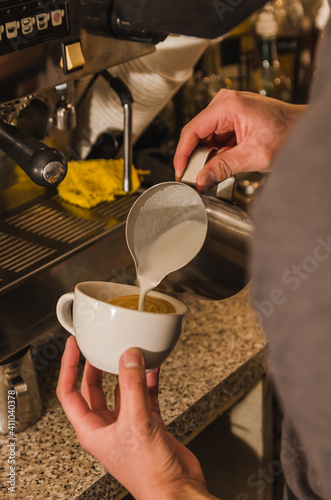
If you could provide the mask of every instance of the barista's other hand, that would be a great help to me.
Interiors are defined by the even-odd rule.
[[[159,413],[158,398],[158,370],[145,374],[143,357],[139,349],[130,349],[123,354],[120,361],[119,383],[115,392],[115,410],[108,410],[102,386],[102,372],[86,362],[80,393],[77,389],[77,380],[79,352],[75,337],[69,337],[63,356],[57,390],[58,397],[83,447],[97,458],[112,475],[126,487],[137,500],[203,499],[214,498],[207,491],[203,474],[198,461],[195,456],[168,433]]]
[[[274,154],[286,136],[292,123],[297,115],[301,113],[306,106],[290,104],[249,92],[241,92],[222,89],[213,99],[210,104],[186,125],[182,131],[174,159],[174,164],[177,181],[181,179],[189,157],[195,148],[199,144],[211,147],[215,146],[220,150],[206,164],[197,177],[197,188],[202,191],[207,190],[215,184],[237,173],[255,171],[263,172],[267,169]]]

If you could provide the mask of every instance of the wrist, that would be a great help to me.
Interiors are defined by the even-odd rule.
[[[203,484],[193,482],[189,482],[184,484],[179,485],[176,489],[170,492],[165,493],[164,498],[162,495],[162,500],[188,500],[186,499],[195,500],[217,500],[215,496],[211,495]]]
[[[158,485],[156,488],[150,487],[147,492],[145,490],[139,494],[135,493],[136,500],[155,500],[156,497],[159,500],[222,500],[208,492],[207,487],[201,482],[193,480],[189,480],[187,481],[177,481],[168,485]]]
[[[288,114],[288,119],[289,123],[291,123],[297,119],[308,107],[308,105],[304,105],[292,104],[287,103],[289,111]]]

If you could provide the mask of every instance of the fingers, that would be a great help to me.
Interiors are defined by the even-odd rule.
[[[211,188],[216,184],[230,177],[235,174],[236,168],[236,156],[231,147],[225,147],[220,150],[210,159],[200,171],[197,177],[196,182],[198,189],[203,192]],[[225,153],[229,151],[226,155]]]
[[[183,174],[189,158],[198,144],[203,144],[208,146],[212,146],[214,145],[213,141],[214,133],[217,127],[217,116],[215,115],[211,116],[211,111],[207,108],[201,112],[194,118],[183,128],[173,161],[175,172],[176,180],[179,181]]]
[[[82,395],[78,392],[77,388],[78,366],[80,352],[75,337],[72,336],[68,338],[65,350],[62,357],[61,368],[57,388],[57,396],[67,416],[74,428],[77,434],[81,436],[104,424],[104,420],[91,412],[89,407]],[[89,417],[94,416],[94,418]]]
[[[248,147],[246,141],[233,147],[224,147],[218,151],[216,155],[211,158],[200,171],[196,180],[196,184],[199,191],[204,192],[226,179],[240,172],[258,171],[262,171],[267,167],[268,163],[263,153],[264,149],[261,147],[259,150],[253,141]]]
[[[199,144],[200,140],[198,136],[193,133],[184,134],[184,129],[180,141],[177,147],[174,158],[173,162],[175,171],[175,177],[177,181],[180,181],[186,167],[188,160],[196,146]]]
[[[149,406],[152,412],[160,413],[158,398],[159,375],[160,369],[161,368],[157,368],[146,375],[146,379],[148,396],[148,400]]]
[[[157,398],[158,393],[158,389],[159,367],[146,375],[146,380],[148,400],[149,406],[152,411],[159,411],[158,399]],[[119,413],[121,400],[120,393],[120,387],[118,383],[115,388],[115,410]]]
[[[162,419],[159,405],[158,394],[159,379],[160,367],[146,374],[147,387],[148,393],[148,401],[149,407],[153,415],[154,420],[165,430],[167,430],[166,426]]]
[[[118,382],[115,388],[115,392],[114,396],[115,400],[115,411],[118,412],[119,412],[120,408],[120,390]]]
[[[60,373],[57,388],[57,395],[69,419],[72,423],[78,419],[84,418],[89,411],[89,408],[85,400],[77,390],[78,366],[80,352],[75,337],[72,336],[68,338],[64,352],[62,357]]]
[[[126,351],[122,356],[120,362],[119,378],[120,394],[120,418],[126,420],[138,423],[146,418],[150,418],[151,414],[148,403],[147,390],[144,360],[141,351],[135,347]]]
[[[90,409],[95,411],[102,410],[107,410],[107,405],[104,393],[102,386],[102,371],[94,367],[86,360],[84,371],[81,387],[81,393],[85,400],[88,404]]]
[[[151,411],[152,412],[160,413],[159,407],[158,396],[159,375],[160,369],[156,367],[156,369],[146,374],[146,378],[147,396],[148,404]],[[115,410],[118,412],[120,409],[120,405],[121,401],[119,384],[117,384],[115,390]]]
[[[218,138],[220,144],[225,145],[227,141],[226,137],[234,135],[234,131],[232,111],[228,113],[228,108],[232,109],[229,101],[233,98],[233,92],[223,88],[214,98],[207,107],[203,110],[195,117],[183,128],[174,158],[174,165],[176,178],[177,182],[181,179],[189,158],[195,148],[199,144],[203,144],[209,146],[215,146],[215,133]],[[222,101],[220,105],[218,101]]]
[[[216,117],[211,117],[211,111],[207,108],[200,113],[189,123],[183,128],[179,142],[177,146],[173,162],[175,171],[176,180],[179,181],[183,174],[188,162],[188,160],[197,145],[202,144],[208,147],[218,146],[215,142],[215,131],[217,127],[216,122]],[[221,141],[221,134],[218,139]]]
[[[158,394],[159,377],[160,369],[161,368],[157,368],[153,370],[146,374],[146,384],[149,392],[156,395]]]

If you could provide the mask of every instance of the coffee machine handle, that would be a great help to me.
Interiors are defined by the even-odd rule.
[[[12,368],[6,372],[6,376],[8,381],[9,386],[12,386],[15,391],[17,405],[15,409],[15,425],[18,425],[20,429],[24,428],[30,417],[30,397],[27,384],[24,381],[16,368]],[[7,423],[10,425],[10,422]],[[16,431],[19,429],[15,429]]]
[[[57,317],[61,325],[69,332],[73,335],[75,335],[73,324],[72,309],[74,295],[73,291],[65,294],[60,297],[57,303],[56,310]]]
[[[0,148],[21,167],[28,176],[37,184],[44,187],[55,187],[65,178],[67,171],[67,163],[63,154],[59,151],[45,144],[34,137],[27,134],[20,130],[16,126],[11,125],[0,119]]]

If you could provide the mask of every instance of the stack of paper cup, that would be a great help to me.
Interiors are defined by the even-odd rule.
[[[166,40],[156,45],[155,52],[113,67],[108,70],[110,74],[121,78],[129,88],[132,94],[134,101],[132,108],[132,139],[134,143],[141,134],[170,100],[177,91],[192,75],[193,68],[211,41],[193,37],[179,36],[168,36]],[[115,132],[123,132],[123,109],[118,95],[100,75],[86,94],[78,108],[77,126],[73,139],[73,155],[77,158],[86,158],[99,135],[108,131]]]

